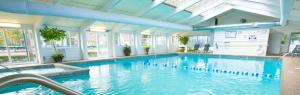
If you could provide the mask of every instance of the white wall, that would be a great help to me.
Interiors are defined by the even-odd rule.
[[[57,49],[63,53],[65,57],[63,61],[71,61],[80,60],[81,58],[80,48],[78,47],[74,48],[59,48]],[[44,63],[54,62],[53,61],[51,58],[52,55],[55,54],[55,50],[52,48],[41,48],[41,52]]]
[[[268,45],[268,52],[266,53],[274,55],[275,53],[276,55],[280,54],[281,49],[280,51],[281,46],[280,48],[281,42],[281,38],[283,37],[283,33],[278,32],[273,30],[273,31],[270,32],[269,40]]]
[[[218,48],[216,48],[213,52],[216,54],[236,55],[242,55],[261,56],[265,56],[266,54],[268,42],[269,34],[269,29],[245,29],[243,30],[221,30],[215,31],[214,35],[214,39],[215,43],[217,43]],[[236,37],[234,38],[225,37],[226,31],[236,31]]]
[[[165,34],[156,34],[155,37],[154,41],[155,39],[154,47],[155,45],[154,50],[154,52],[157,53],[167,53],[168,51],[168,49],[167,44],[168,46],[167,39],[167,35]]]

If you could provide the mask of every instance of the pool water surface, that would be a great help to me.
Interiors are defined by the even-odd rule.
[[[112,95],[110,94],[119,95],[222,95],[226,94],[235,95],[280,95],[280,85],[281,59],[275,58],[242,57],[226,56],[204,55],[182,54],[170,54],[164,55],[122,59],[101,61],[88,62],[75,64],[72,66],[76,66],[90,69],[89,74],[85,74],[55,78],[53,79],[74,90],[79,91],[87,95]],[[60,94],[42,86],[28,84],[26,85],[19,85],[6,87],[0,90],[0,94],[7,95],[50,95]]]

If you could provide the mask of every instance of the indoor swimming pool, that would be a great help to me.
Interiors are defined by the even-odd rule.
[[[238,95],[280,95],[280,83],[281,59],[277,58],[255,57],[222,56],[218,55],[207,55],[185,54],[167,54],[165,55],[149,56],[126,58],[111,60],[94,61],[69,64],[71,65],[83,68],[89,68],[90,70],[88,74],[82,74],[78,75],[61,77],[57,78],[53,77],[53,79],[74,90],[87,95],[136,95],[225,95],[231,94]],[[0,95],[53,95],[60,94],[45,87],[32,84],[18,84],[20,85],[9,86],[0,90]]]

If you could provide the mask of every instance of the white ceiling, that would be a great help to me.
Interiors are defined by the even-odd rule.
[[[136,16],[175,23],[198,26],[206,26],[210,25],[214,18],[219,18],[220,24],[233,24],[240,23],[240,19],[245,19],[249,22],[257,22],[278,21],[280,16],[279,4],[279,0],[30,0],[36,2],[41,2],[53,4],[58,4],[75,7],[84,8],[95,10],[110,12],[128,15],[132,16]],[[94,21],[87,20],[81,19],[65,18],[61,17],[45,16],[42,20],[44,24],[50,25],[70,27],[81,27],[86,26],[113,28],[117,28],[120,30],[128,31],[133,30],[141,31],[149,29],[153,31],[176,31],[166,29],[149,27],[126,24],[108,22]],[[300,0],[294,0],[294,4],[291,10],[289,18],[289,24],[285,27],[278,27],[273,29],[291,32],[300,32],[299,26],[300,20]],[[18,23],[33,24],[39,16],[27,15],[15,14],[0,12],[0,22],[7,22]]]

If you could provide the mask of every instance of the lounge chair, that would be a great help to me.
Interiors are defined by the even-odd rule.
[[[194,53],[198,53],[199,51],[200,44],[199,46],[199,44],[195,44],[194,47]]]

